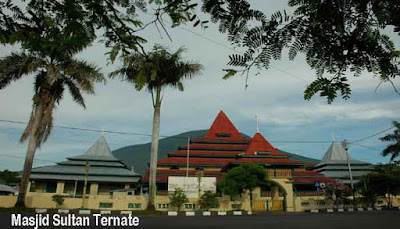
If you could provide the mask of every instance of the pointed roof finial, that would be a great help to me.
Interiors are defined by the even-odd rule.
[[[259,133],[259,118],[257,114],[255,115],[256,121],[256,133]]]

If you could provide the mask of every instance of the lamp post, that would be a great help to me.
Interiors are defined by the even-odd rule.
[[[201,183],[202,179],[204,172],[203,174],[203,169],[201,168],[198,173],[198,198],[200,201],[201,195]]]
[[[88,162],[87,162],[85,166],[85,172],[84,183],[83,190],[82,201],[81,208],[84,209],[85,207],[85,200],[86,194],[87,184],[88,174],[90,166]]]

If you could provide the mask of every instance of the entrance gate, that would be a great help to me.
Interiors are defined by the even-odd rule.
[[[271,212],[272,211],[283,211],[284,209],[284,201],[282,200],[272,200]]]
[[[254,202],[253,200],[252,207],[252,211],[267,211],[266,205],[266,201],[264,200],[255,200]]]

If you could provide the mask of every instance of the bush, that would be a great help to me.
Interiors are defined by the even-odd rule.
[[[188,202],[188,199],[186,195],[182,189],[180,188],[176,188],[173,194],[169,196],[170,200],[170,205],[177,207],[177,208],[179,212],[181,208],[184,203]]]
[[[59,207],[63,204],[65,199],[64,198],[62,195],[54,195],[53,194],[52,199],[56,204],[57,209]]]
[[[208,190],[206,191],[205,191],[198,202],[198,205],[199,203],[201,209],[205,210],[209,210],[209,209],[214,207],[219,204],[219,203],[216,197],[216,194],[209,190]]]

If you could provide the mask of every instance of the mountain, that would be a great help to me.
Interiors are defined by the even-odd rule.
[[[151,142],[150,143],[140,144],[128,146],[115,150],[112,152],[115,156],[128,166],[129,168],[133,166],[136,172],[143,174],[145,173],[146,169],[148,169],[148,164],[150,160],[150,156]],[[195,131],[191,131],[168,137],[159,140],[159,149],[158,158],[164,158],[168,156],[168,154],[178,149],[178,147],[187,144],[188,137],[193,138],[197,138],[204,137],[208,130],[197,130]],[[291,154],[291,158],[303,161],[311,164],[315,164],[319,162],[319,160],[298,155],[279,150],[280,152]]]

